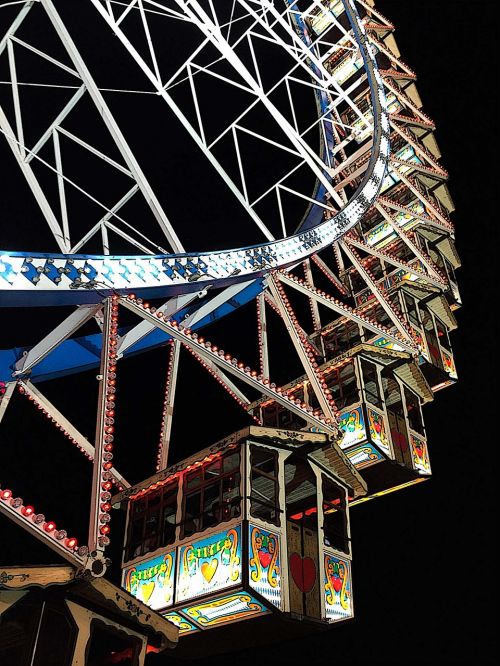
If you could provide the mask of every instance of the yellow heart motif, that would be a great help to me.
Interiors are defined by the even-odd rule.
[[[218,560],[214,558],[211,562],[204,562],[201,566],[201,570],[202,574],[207,582],[210,583],[217,569],[218,565]]]
[[[148,604],[147,603],[151,597],[155,587],[155,583],[156,582],[152,581],[148,583],[143,583],[141,587],[142,596],[144,603]]]

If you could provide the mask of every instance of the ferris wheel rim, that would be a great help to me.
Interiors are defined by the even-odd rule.
[[[288,267],[306,259],[339,239],[358,223],[377,198],[386,172],[390,149],[388,113],[382,79],[379,73],[374,52],[368,42],[365,29],[351,0],[342,1],[362,56],[370,90],[373,118],[373,147],[365,174],[355,193],[343,208],[331,217],[310,228],[301,229],[296,233],[278,240],[226,250],[149,255],[102,255],[0,251],[0,303],[7,305],[37,305],[78,304],[94,302],[114,292],[143,294],[149,297],[188,293],[208,287],[221,287],[261,277],[274,270]],[[307,227],[305,216],[300,224]]]

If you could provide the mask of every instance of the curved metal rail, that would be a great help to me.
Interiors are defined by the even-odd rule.
[[[258,245],[223,251],[143,256],[117,256],[73,255],[18,252],[5,252],[0,255],[0,304],[9,306],[62,305],[98,302],[105,296],[115,292],[123,294],[134,292],[146,298],[171,296],[198,291],[209,286],[217,288],[263,276],[273,270],[294,265],[335,242],[358,223],[376,200],[386,171],[390,148],[388,111],[381,77],[378,71],[373,50],[367,41],[365,29],[351,0],[342,0],[362,56],[370,88],[374,125],[373,147],[369,163],[362,182],[347,205],[331,218],[287,238]]]

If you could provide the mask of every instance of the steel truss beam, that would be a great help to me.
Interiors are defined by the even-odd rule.
[[[442,289],[448,287],[442,278],[437,278],[430,274],[423,272],[403,261],[401,261],[389,253],[385,252],[355,238],[351,235],[347,235],[349,245],[366,252],[372,256],[376,257],[382,260],[408,272],[417,278],[422,279],[433,285]]]
[[[435,281],[441,283],[439,286],[448,288],[447,280],[440,272],[430,257],[427,256],[416,244],[410,237],[408,233],[395,222],[394,218],[389,215],[382,205],[377,203],[375,207],[394,231],[401,241],[405,243],[415,256],[415,257],[419,259],[425,267],[428,273],[428,275],[433,277]]]
[[[169,242],[174,252],[183,252],[183,247],[178,237],[134,156],[107,105],[99,89],[95,83],[85,63],[54,6],[52,0],[40,0],[40,1],[60,38],[73,64],[102,118],[130,172],[133,176],[158,223]]]
[[[400,335],[394,334],[385,327],[376,323],[355,310],[322,292],[312,288],[295,276],[281,272],[279,272],[279,278],[281,282],[295,289],[306,296],[313,298],[328,308],[341,315],[351,320],[377,335],[383,336],[411,353],[415,353],[416,349],[413,345],[408,343],[406,334],[404,338]]]
[[[48,524],[43,514],[35,514],[30,512],[25,515],[22,511],[26,509],[21,498],[10,497],[3,499],[4,490],[1,494],[0,499],[0,512],[15,523],[73,565],[80,569],[86,564],[86,557],[80,555],[74,550],[69,548],[65,545],[66,539],[66,534],[64,530],[53,529],[49,531],[45,529]]]
[[[356,270],[360,275],[372,292],[383,309],[386,313],[397,330],[411,348],[412,353],[416,353],[418,350],[410,330],[407,325],[403,322],[401,313],[397,312],[392,304],[387,299],[383,291],[379,288],[374,279],[363,265],[360,257],[346,239],[345,241],[339,241],[342,248],[351,261]]]
[[[103,306],[103,327],[99,384],[99,391],[97,413],[91,499],[88,543],[91,552],[103,553],[105,548],[109,541],[107,534],[109,530],[108,523],[110,518],[109,509],[104,510],[103,506],[110,501],[108,497],[111,484],[110,464],[114,427],[108,424],[113,422],[113,418],[108,418],[108,413],[114,413],[116,394],[115,378],[116,374],[116,352],[118,297],[114,296],[105,300]]]
[[[180,348],[181,346],[179,341],[173,340],[170,345],[170,351],[166,379],[162,421],[158,451],[156,471],[159,471],[168,467],[168,459],[172,426],[173,414],[179,363]]]
[[[147,322],[143,321],[135,326],[129,331],[120,337],[117,347],[118,358],[121,358],[128,350],[154,330],[153,326]],[[168,318],[172,318],[181,310],[200,297],[203,292],[194,293],[177,296],[162,304],[158,309],[164,313]]]
[[[267,319],[265,307],[265,299],[264,294],[262,291],[256,299],[257,315],[258,339],[259,350],[260,368],[263,379],[269,380],[269,355],[267,335]]]
[[[12,376],[26,375],[33,367],[39,363],[46,357],[60,344],[66,340],[78,330],[82,326],[99,312],[102,307],[101,303],[94,305],[87,305],[79,307],[75,310],[62,322],[38,343],[19,359],[15,366],[16,369]]]
[[[191,87],[192,98],[197,114],[199,130],[194,127],[168,93],[172,78],[166,86],[162,84],[158,67],[151,67],[132,44],[120,27],[121,20],[116,18],[109,7],[105,8],[100,0],[91,0],[94,6],[115,33],[151,83],[175,114],[268,240],[272,240],[273,236],[249,204],[235,130],[251,132],[240,125],[241,115],[219,136],[217,141],[227,132],[232,132],[240,165],[240,176],[242,180],[242,193],[224,170],[207,145],[194,85],[194,74],[202,72],[208,75],[223,79],[234,86],[242,87],[255,98],[243,115],[258,102],[262,103],[272,117],[284,131],[292,149],[308,166],[332,196],[336,198],[336,193],[324,175],[325,164],[309,147],[302,137],[270,100],[270,91],[264,91],[259,75],[258,66],[255,61],[256,73],[252,74],[236,54],[235,45],[247,38],[252,49],[252,40],[265,39],[281,45],[295,64],[283,80],[287,82],[296,67],[306,68],[309,76],[316,80],[319,87],[326,95],[328,90],[351,107],[363,123],[367,123],[366,118],[356,106],[349,95],[326,70],[323,62],[315,57],[314,44],[306,45],[293,28],[283,17],[287,15],[287,8],[280,15],[270,3],[255,8],[244,0],[237,1],[254,22],[235,43],[230,43],[219,25],[215,7],[205,10],[200,3],[175,0],[180,9],[179,15],[184,17],[199,28],[204,39],[185,64],[175,73],[174,78],[185,68]],[[212,44],[233,68],[239,81],[223,77],[205,66],[199,66],[194,63],[194,58],[208,44]],[[147,26],[143,21],[151,56],[153,60],[152,44]],[[258,135],[261,140],[279,145],[262,135]],[[155,3],[144,3],[154,5],[163,10],[163,5]],[[354,48],[358,48],[356,41],[350,36]],[[339,23],[339,28],[347,35],[345,31]]]
[[[258,378],[257,373],[247,369],[240,368],[236,359],[232,359],[230,354],[220,356],[207,347],[205,342],[201,343],[186,329],[180,329],[177,324],[169,321],[163,321],[131,299],[120,298],[120,304],[167,333],[201,356],[208,358],[218,367],[239,379],[262,394],[266,395],[312,425],[320,428],[324,431],[334,435],[338,434],[338,430],[334,423],[328,423],[322,415],[317,416],[296,404],[283,395],[280,390]]]
[[[2,421],[9,404],[13,394],[17,382],[8,382],[5,387],[5,391],[3,395],[4,396],[0,396],[0,424]]]
[[[65,416],[44,396],[38,388],[29,381],[25,380],[20,380],[16,383],[23,389],[24,393],[32,398],[34,402],[42,408],[46,413],[48,417],[54,421],[56,425],[63,429],[64,434],[92,461],[95,459],[95,448]],[[117,487],[130,488],[130,483],[113,467],[109,470]],[[13,381],[10,385],[15,386]]]
[[[311,255],[311,259],[326,276],[335,286],[342,295],[347,297],[349,293],[345,286],[338,277],[320,257],[316,254]]]
[[[320,315],[317,301],[309,297],[309,301],[313,324],[314,332],[321,330],[322,327]],[[310,259],[306,259],[303,263],[305,282],[310,286],[314,288],[314,282],[311,267]]]
[[[314,392],[323,413],[328,421],[338,422],[335,413],[336,409],[323,376],[318,367],[313,365],[315,362],[314,357],[307,348],[306,344],[307,340],[303,336],[300,329],[297,325],[297,320],[282,286],[279,282],[280,278],[280,274],[272,274],[268,281],[269,287],[273,296],[299,358],[307,375],[310,384]]]
[[[75,68],[73,69],[14,35],[34,2],[27,2],[0,43],[0,54],[7,47],[17,133],[12,129],[2,109],[0,109],[0,130],[4,133],[16,159],[42,211],[52,233],[62,252],[74,252],[93,236],[90,232],[72,246],[70,239],[70,223],[66,202],[65,183],[69,183],[102,207],[107,208],[64,175],[59,144],[59,134],[63,134],[68,138],[93,153],[102,160],[135,180],[136,186],[132,193],[140,190],[174,252],[183,252],[182,246],[111,113],[69,34],[59,16],[51,0],[37,0],[43,7]],[[21,107],[18,91],[14,45],[21,47],[48,61],[60,69],[77,77],[81,84],[31,150],[25,145],[22,126]],[[90,144],[64,129],[61,124],[86,92],[93,101],[98,115],[104,122],[126,166],[126,168]],[[54,172],[57,178],[62,228],[33,171],[30,163],[34,158]],[[127,199],[127,195],[108,211],[98,227],[103,237],[104,252],[109,251],[106,227],[101,223],[113,216],[126,225],[125,221],[118,217],[117,212]],[[56,169],[42,159],[38,155],[46,142],[53,138]],[[144,252],[152,252],[118,228],[116,232]]]

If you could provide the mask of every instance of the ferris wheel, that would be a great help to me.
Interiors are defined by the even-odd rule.
[[[421,342],[369,269],[363,255],[373,256],[441,289],[446,283],[443,273],[393,215],[405,209],[385,204],[381,195],[393,177],[425,199],[408,175],[409,162],[391,152],[391,133],[408,138],[405,128],[391,120],[400,110],[389,79],[381,75],[384,47],[369,33],[372,16],[364,2],[218,0],[87,0],[85,11],[95,27],[95,36],[81,35],[70,10],[51,0],[0,2],[1,46],[8,96],[0,106],[0,129],[13,166],[20,170],[36,215],[22,231],[21,222],[7,233],[0,257],[0,303],[7,307],[74,307],[50,332],[27,347],[1,351],[2,419],[16,388],[43,411],[94,464],[88,545],[81,545],[3,486],[0,509],[71,562],[99,577],[106,572],[111,490],[131,486],[113,465],[115,398],[120,365],[129,356],[168,344],[170,354],[156,470],[167,468],[180,350],[185,347],[244,409],[251,403],[240,387],[242,383],[303,419],[309,428],[340,438],[337,407],[320,368],[321,345],[300,324],[285,290],[293,290],[309,300],[315,332],[321,330],[319,307],[349,319],[414,357],[421,353]],[[99,366],[99,394],[95,443],[91,444],[43,394],[39,382]],[[270,376],[265,308],[271,308],[283,320],[317,404],[291,398]],[[260,367],[254,370],[197,333],[205,326],[255,300]],[[373,209],[378,208],[389,230],[419,264],[366,243],[356,232]],[[383,316],[383,323],[356,306],[340,276],[347,262],[355,269]],[[413,214],[442,229],[451,226],[442,208],[427,196],[425,211]],[[50,102],[35,109],[23,104],[30,89],[52,95]],[[334,297],[314,285],[313,270],[319,271],[335,291]],[[416,151],[424,170],[440,170],[431,153]],[[139,322],[122,330],[118,316],[126,308]],[[94,320],[98,332],[79,336],[79,330]],[[357,470],[347,461],[354,486],[363,483]],[[225,208],[214,206],[207,193],[211,187]],[[335,64],[348,53],[348,67]],[[425,124],[427,118],[417,109],[414,114]]]

